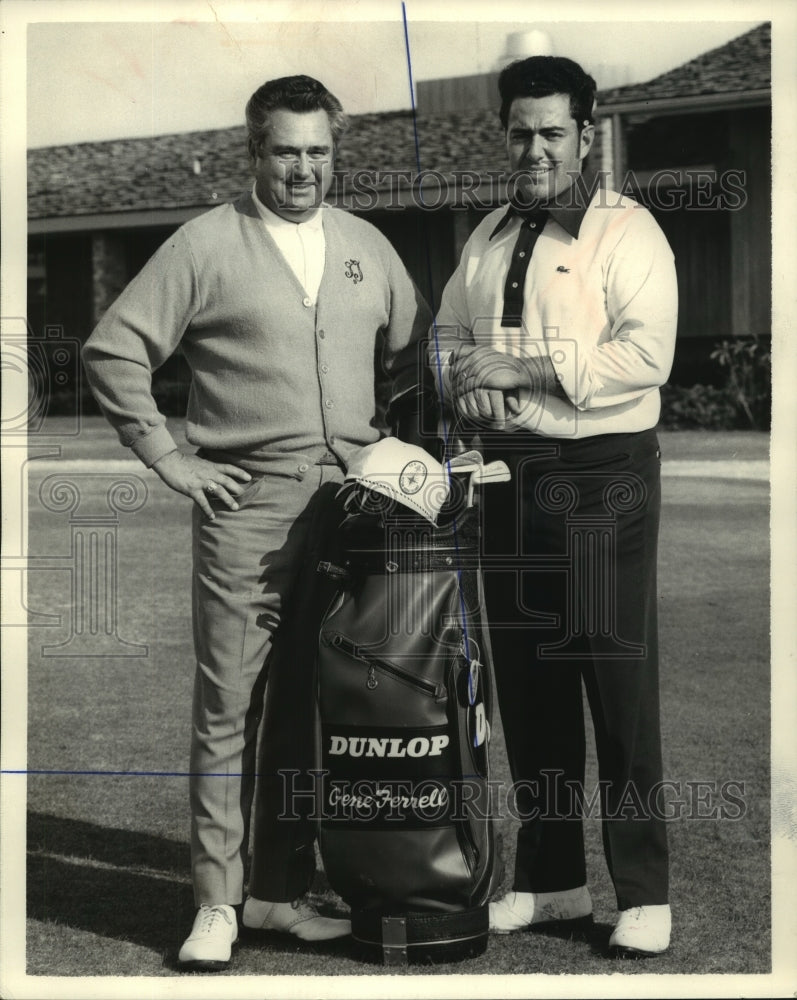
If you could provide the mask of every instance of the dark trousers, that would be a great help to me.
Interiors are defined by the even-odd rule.
[[[483,490],[485,592],[493,646],[498,696],[514,784],[508,801],[522,821],[518,837],[514,888],[518,891],[560,891],[586,884],[582,813],[586,807],[596,816],[599,801],[604,849],[619,908],[668,902],[668,865],[666,829],[655,797],[662,775],[659,717],[656,565],[660,502],[660,460],[656,433],[652,431],[565,441],[506,434],[495,443],[485,442],[485,459],[503,458],[511,466],[512,482]],[[585,742],[582,684],[586,690],[595,736],[599,769],[598,788],[584,788]]]

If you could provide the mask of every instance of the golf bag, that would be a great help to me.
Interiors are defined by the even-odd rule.
[[[488,935],[488,899],[495,880],[493,830],[490,815],[488,741],[493,692],[491,656],[483,608],[479,562],[479,511],[465,503],[466,489],[454,475],[453,494],[436,523],[384,495],[361,489],[354,510],[340,527],[340,566],[326,566],[327,573],[339,575],[340,587],[323,620],[319,638],[318,670],[321,765],[325,777],[319,839],[325,870],[331,886],[351,907],[353,939],[364,957],[387,964],[455,960],[483,953]]]

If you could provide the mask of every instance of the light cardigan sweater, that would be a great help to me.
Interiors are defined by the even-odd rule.
[[[295,473],[330,453],[345,464],[353,450],[380,438],[376,385],[388,373],[396,396],[418,381],[416,342],[426,334],[431,314],[389,242],[371,224],[328,206],[322,209],[326,245],[325,268],[316,304],[307,296],[260,219],[249,192],[232,204],[221,206],[185,224],[160,248],[109,309],[83,348],[83,359],[91,387],[119,437],[148,467],[176,447],[151,394],[151,374],[180,346],[192,373],[185,434],[190,444],[222,454],[249,470]]]

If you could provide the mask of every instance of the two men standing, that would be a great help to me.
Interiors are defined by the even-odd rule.
[[[584,780],[583,681],[589,697],[599,756],[606,855],[621,913],[611,946],[638,954],[660,953],[669,943],[666,831],[654,816],[612,819],[629,785],[644,801],[660,779],[655,568],[659,509],[658,386],[667,379],[675,339],[676,289],[671,250],[648,212],[618,195],[590,195],[579,174],[593,140],[594,81],[570,60],[540,57],[513,64],[501,75],[501,118],[519,197],[478,224],[444,293],[429,351],[443,406],[479,429],[486,458],[508,461],[514,481],[485,497],[485,544],[489,555],[505,555],[507,570],[485,575],[500,702],[512,770],[528,818],[519,833],[514,892],[491,907],[491,926],[498,933],[591,917],[581,819],[559,814],[549,799]],[[314,869],[313,843],[303,828],[280,821],[267,786],[258,797],[249,898],[240,912],[254,783],[256,741],[268,675],[261,771],[266,787],[282,767],[311,767],[311,760],[297,760],[297,730],[311,732],[311,680],[300,664],[269,660],[275,634],[298,601],[297,579],[322,539],[324,510],[354,450],[379,438],[379,382],[386,377],[396,398],[419,382],[417,347],[432,319],[393,249],[371,225],[321,204],[331,182],[334,147],[346,124],[340,104],[322,85],[306,76],[267,82],[246,106],[254,189],[181,227],[161,248],[110,309],[86,345],[84,356],[92,387],[121,440],[172,489],[193,499],[193,596],[196,669],[191,762],[192,868],[198,914],[179,956],[185,968],[227,968],[239,923],[318,941],[348,933],[348,922],[321,917],[303,900]],[[193,373],[186,434],[197,455],[179,452],[150,393],[151,373],[180,345]],[[599,548],[558,572],[572,550],[572,520],[602,523]]]

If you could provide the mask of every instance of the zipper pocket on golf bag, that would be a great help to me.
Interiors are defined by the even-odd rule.
[[[462,824],[457,824],[457,828],[458,841],[469,876],[472,877],[476,869],[477,861],[476,849]]]
[[[378,686],[377,670],[389,675],[395,679],[437,700],[445,696],[445,687],[420,677],[388,661],[370,654],[351,640],[337,632],[323,633],[324,642],[342,651],[352,659],[368,666],[365,685],[371,691]]]

